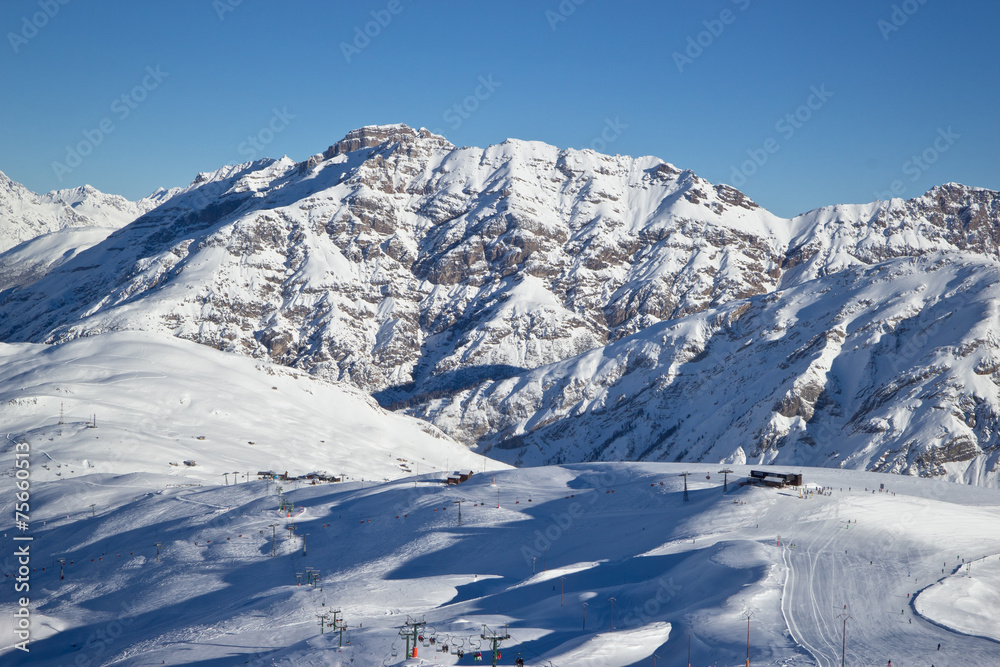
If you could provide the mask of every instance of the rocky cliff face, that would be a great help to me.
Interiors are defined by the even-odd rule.
[[[610,156],[514,140],[482,149],[456,146],[429,132],[398,125],[361,128],[307,161],[261,160],[199,175],[188,188],[165,193],[155,208],[30,284],[15,284],[0,292],[0,340],[52,342],[118,329],[162,330],[231,352],[267,359],[374,392],[384,404],[409,408],[461,438],[526,461],[579,457],[678,457],[665,420],[653,440],[583,452],[549,445],[539,430],[549,423],[590,419],[576,394],[551,393],[562,381],[549,370],[568,359],[597,349],[628,377],[660,376],[665,352],[637,355],[618,345],[673,322],[712,318],[733,319],[808,283],[817,308],[859,308],[876,322],[877,311],[856,304],[824,306],[825,281],[865,272],[882,262],[961,252],[982,261],[981,272],[997,260],[998,192],[947,184],[913,200],[823,208],[788,220],[774,216],[731,187],[713,184],[653,157]],[[749,457],[780,451],[792,431],[766,425],[773,419],[818,423],[830,392],[819,365],[788,394],[758,388],[760,417],[736,419],[746,427],[726,435]],[[678,402],[689,401],[686,388],[639,384],[635,391],[664,392]],[[830,356],[841,334],[832,319],[817,349]],[[634,427],[614,421],[580,431],[590,438]],[[782,342],[772,358],[752,358],[768,367],[784,363]],[[510,381],[532,388],[530,397],[508,387]],[[779,319],[793,341],[795,319]],[[700,455],[725,457],[718,449],[702,449]],[[578,389],[586,394],[598,390],[584,382]],[[534,368],[547,379],[535,384]],[[520,451],[517,438],[533,444]]]

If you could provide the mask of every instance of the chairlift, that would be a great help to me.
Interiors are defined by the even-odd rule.
[[[398,654],[398,650],[394,645],[391,649],[391,655],[392,657],[396,657]]]

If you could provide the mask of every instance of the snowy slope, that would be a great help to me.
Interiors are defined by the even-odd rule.
[[[953,251],[853,268],[764,296],[738,301],[677,320],[656,324],[633,336],[562,362],[412,406],[410,410],[469,442],[478,442],[492,457],[522,464],[591,460],[662,460],[754,462],[844,467],[925,476],[943,475],[971,483],[996,485],[1000,443],[1000,318],[1000,264]]]
[[[178,482],[222,482],[224,473],[275,470],[300,475],[318,470],[355,479],[390,479],[414,472],[460,468],[494,468],[500,465],[474,454],[424,422],[383,411],[370,397],[349,386],[336,386],[303,373],[226,354],[162,334],[126,332],[79,339],[62,345],[0,344],[0,431],[9,439],[35,443],[37,457],[32,479],[40,481],[86,475],[149,472],[176,477]],[[183,466],[184,460],[195,460],[195,467]],[[97,429],[87,426],[96,417]]]
[[[994,665],[997,643],[945,627],[927,611],[934,591],[951,580],[966,560],[1000,557],[1000,507],[992,490],[920,479],[893,478],[882,492],[883,474],[802,468],[807,486],[801,489],[740,488],[735,484],[749,469],[735,465],[725,495],[717,466],[627,462],[511,470],[477,476],[457,487],[410,479],[372,486],[352,484],[284,489],[283,499],[305,510],[295,518],[277,517],[278,491],[260,481],[234,486],[170,487],[171,478],[149,473],[123,476],[95,475],[38,483],[33,488],[32,653],[5,649],[4,664],[40,666],[67,664],[403,665],[405,643],[398,630],[409,620],[423,620],[416,664],[471,665],[477,645],[486,654],[483,631],[503,635],[500,664],[555,665],[623,667],[652,664],[654,653],[663,664],[685,664],[690,636],[693,665],[743,666],[749,625],[751,664],[839,666],[843,612],[847,614],[847,664]],[[334,614],[348,626],[343,637],[331,627],[320,635],[319,614]],[[0,528],[10,531],[11,500],[0,500]],[[298,585],[308,568],[320,570],[320,585]],[[969,611],[975,600],[958,591],[952,598],[958,607]],[[689,472],[690,502],[684,502],[681,472]],[[15,605],[4,597],[0,614],[9,619]],[[65,580],[59,580],[57,557],[65,557]],[[271,527],[279,534],[272,558]],[[99,503],[91,518],[88,503]]]
[[[944,577],[919,593],[914,604],[914,609],[932,622],[965,634],[988,637],[1000,643],[1000,622],[997,618],[997,611],[1000,607],[1000,556],[992,554],[979,558],[957,558],[950,562],[942,562],[950,576]]]
[[[115,227],[93,226],[82,226],[78,227],[68,227],[36,236],[19,244],[0,254],[0,292],[11,288],[28,286],[40,279],[83,251],[102,241],[116,229]]]

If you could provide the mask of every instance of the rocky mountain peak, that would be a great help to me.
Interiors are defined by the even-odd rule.
[[[444,138],[434,134],[424,128],[415,130],[404,124],[393,124],[389,125],[376,125],[366,126],[348,132],[342,139],[331,146],[323,153],[324,158],[329,159],[341,154],[348,153],[366,148],[372,148],[386,143],[407,142],[418,138],[425,139],[437,139],[447,143]]]

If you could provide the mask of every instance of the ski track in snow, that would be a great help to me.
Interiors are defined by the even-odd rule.
[[[879,551],[878,542],[861,522],[846,528],[846,519],[812,521],[802,530],[792,531],[795,548],[783,543],[782,559],[787,570],[782,601],[782,611],[793,638],[811,654],[819,667],[836,667],[841,661],[843,624],[836,615],[847,612],[847,662],[855,664],[882,664],[891,659],[896,665],[911,664],[899,656],[914,656],[914,647],[924,647],[924,655],[933,661],[937,643],[947,646],[955,643],[955,630],[929,621],[912,612],[913,597],[924,587],[916,585],[917,579],[930,573],[927,582],[935,576],[939,553],[920,545],[905,545],[890,555]],[[982,637],[969,636],[963,643],[967,664],[995,664],[997,649],[994,643]],[[950,664],[939,654],[935,664]],[[877,496],[877,500],[896,504],[893,499]]]

